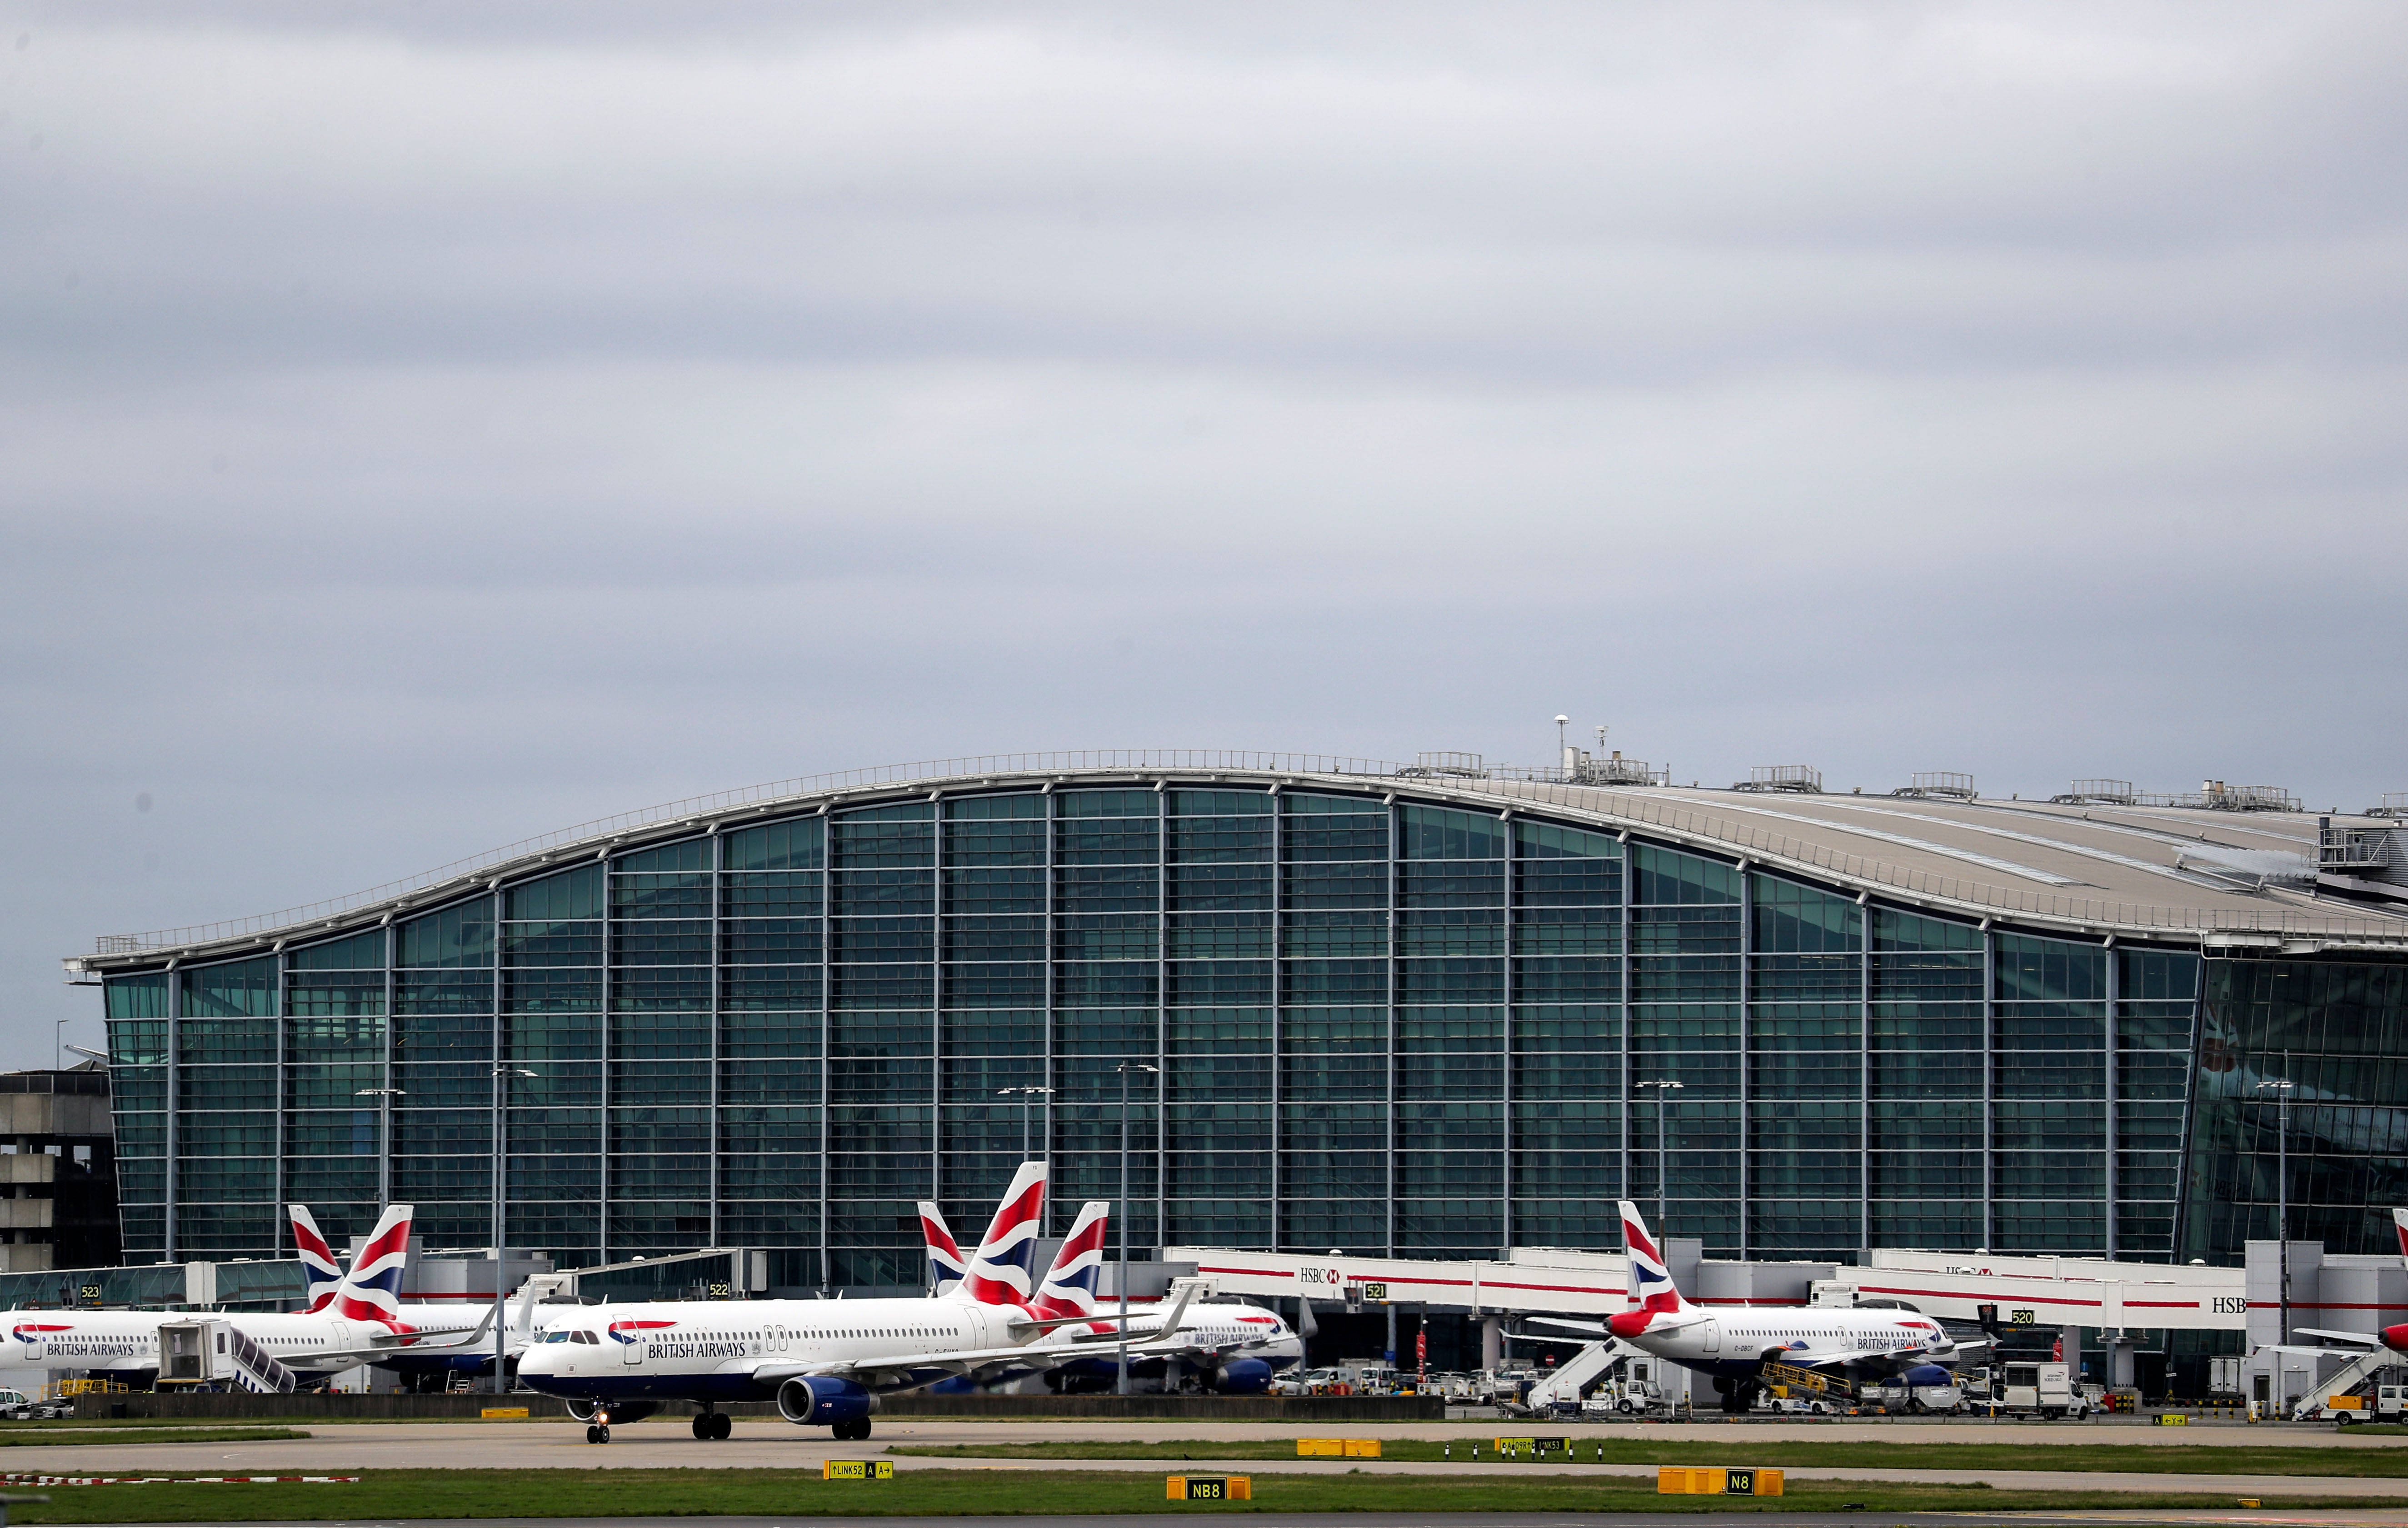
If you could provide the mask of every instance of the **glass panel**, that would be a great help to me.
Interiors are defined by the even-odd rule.
[[[1631,845],[1635,876],[1635,901],[1644,905],[1684,905],[1734,903],[1741,901],[1741,877],[1735,866],[1643,844]]]
[[[822,869],[824,863],[825,826],[823,820],[815,817],[771,823],[730,832],[722,835],[724,865],[727,871],[764,872]]]
[[[1494,816],[1428,807],[1406,806],[1398,808],[1398,859],[1446,861],[1500,859],[1505,855],[1506,824]]]
[[[611,860],[611,870],[621,873],[665,874],[702,872],[711,869],[711,839],[703,837],[620,855]]]
[[[162,972],[136,976],[110,977],[104,979],[107,1017],[110,1019],[165,1019],[168,1015],[168,977]]]
[[[288,950],[284,955],[287,971],[380,969],[384,965],[386,935],[381,929],[324,943]]]
[[[505,919],[512,921],[560,921],[601,918],[604,912],[605,878],[602,865],[595,864],[510,888],[504,893]]]
[[[261,959],[186,969],[182,975],[181,1013],[188,1017],[215,1017],[247,1015],[274,1015],[277,1011],[277,962],[272,956]]]
[[[396,964],[409,968],[450,967],[486,967],[494,964],[493,899],[481,898],[397,924]]]
[[[1862,909],[1851,899],[1833,895],[1769,876],[1752,876],[1755,896],[1755,949],[1766,953],[1854,951],[1863,948]]]
[[[1998,936],[1996,955],[1997,997],[2002,1000],[2099,1000],[2106,998],[2106,952],[2103,947],[2004,934]]]

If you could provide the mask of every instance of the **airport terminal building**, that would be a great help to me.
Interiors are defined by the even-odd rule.
[[[2408,902],[2390,821],[2212,794],[2169,805],[2104,791],[2054,803],[1822,793],[1781,771],[1756,790],[1686,790],[1576,754],[1546,772],[1235,754],[1130,753],[1005,757],[780,783],[560,833],[394,889],[240,924],[108,938],[67,964],[106,997],[125,1254],[131,1263],[281,1255],[283,1202],[306,1202],[338,1245],[391,1199],[414,1202],[428,1247],[490,1245],[497,1163],[506,1241],[576,1265],[713,1245],[778,1249],[779,1287],[880,1288],[919,1281],[918,1198],[935,1198],[973,1235],[1028,1143],[1054,1160],[1057,1234],[1083,1198],[1117,1198],[1125,1137],[1135,1255],[1164,1244],[1485,1258],[1512,1246],[1618,1248],[1617,1196],[1666,1201],[1666,1234],[1701,1238],[1707,1256],[1851,1260],[1867,1246],[2236,1262],[2288,1199],[2291,1235],[2348,1253],[2390,1246],[2386,1207],[2408,1202]]]

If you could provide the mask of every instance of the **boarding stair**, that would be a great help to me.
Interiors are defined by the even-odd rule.
[[[1523,1405],[1532,1411],[1546,1412],[1560,1405],[1578,1406],[1584,1388],[1600,1378],[1614,1363],[1640,1351],[1614,1338],[1583,1344],[1573,1357],[1541,1378],[1523,1398]]]

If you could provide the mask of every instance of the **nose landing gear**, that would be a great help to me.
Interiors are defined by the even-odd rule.
[[[610,1440],[609,1429],[606,1423],[588,1424],[586,1431],[586,1441],[590,1444],[600,1444],[607,1445]]]

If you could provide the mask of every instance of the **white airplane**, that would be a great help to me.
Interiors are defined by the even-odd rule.
[[[592,1308],[560,1321],[526,1349],[517,1367],[521,1385],[568,1399],[572,1414],[589,1419],[588,1441],[608,1443],[611,1422],[639,1420],[670,1400],[698,1403],[704,1409],[692,1421],[695,1438],[724,1439],[733,1427],[720,1402],[774,1399],[786,1421],[800,1425],[826,1425],[838,1440],[867,1440],[880,1394],[924,1387],[947,1378],[1039,1368],[1078,1356],[1071,1349],[1040,1348],[1034,1341],[1061,1323],[1092,1323],[1093,1317],[1039,1318],[1024,1311],[950,1296],[829,1301],[669,1302]],[[1131,1351],[1148,1355],[1152,1344],[1138,1344]],[[1168,1312],[1174,1321],[1185,1292]]]
[[[1171,1378],[1177,1364],[1201,1369],[1209,1387],[1226,1393],[1256,1393],[1268,1389],[1277,1370],[1302,1361],[1303,1342],[1277,1314],[1240,1301],[1192,1301],[1172,1328],[1163,1328],[1157,1305],[1152,1301],[1130,1307],[1131,1336],[1152,1338],[1158,1349],[1177,1342],[1179,1349],[1131,1362],[1133,1377]],[[1099,1303],[1096,1293],[1110,1209],[1109,1202],[1087,1202],[1026,1307],[1038,1317],[1117,1316],[1112,1306]],[[1063,1325],[1039,1340],[1039,1347],[1082,1349],[1089,1356],[1047,1369],[1048,1387],[1075,1391],[1116,1382],[1118,1325],[1115,1319],[1089,1328]]]
[[[1635,1308],[1609,1318],[1603,1326],[1552,1318],[1535,1318],[1546,1324],[1614,1336],[1660,1359],[1712,1377],[1726,1411],[1745,1412],[1762,1385],[1761,1370],[1769,1363],[1864,1378],[1897,1376],[1912,1386],[1945,1384],[1965,1350],[1988,1347],[1986,1340],[1956,1342],[1935,1319],[1911,1311],[1751,1306],[1708,1311],[1692,1305],[1680,1293],[1635,1204],[1620,1201],[1629,1267],[1629,1295]]]
[[[407,1321],[396,1299],[413,1207],[390,1207],[350,1269],[330,1290],[311,1294],[313,1308],[298,1313],[231,1313],[208,1318],[226,1321],[274,1365],[262,1367],[266,1382],[284,1390],[365,1364],[386,1363],[406,1350],[469,1348],[490,1329],[490,1311],[474,1320],[460,1307],[415,1307]],[[109,1378],[153,1379],[161,1365],[161,1326],[194,1321],[208,1313],[184,1311],[45,1309],[7,1311],[9,1340],[0,1357],[0,1369],[74,1369]]]
[[[347,1313],[360,1319],[390,1321],[416,1331],[438,1335],[466,1328],[467,1312],[489,1310],[489,1302],[404,1302],[399,1298],[414,1207],[401,1205],[387,1212],[354,1263]],[[482,1328],[488,1335],[480,1344],[412,1345],[373,1363],[412,1381],[426,1376],[491,1375],[494,1356],[489,1317]],[[341,1276],[329,1247],[306,1206],[291,1205],[288,1211],[308,1283],[308,1312],[323,1311],[335,1303]],[[553,1320],[556,1307],[537,1307],[531,1288],[504,1318],[507,1354],[513,1358],[540,1328]]]
[[[701,1405],[692,1425],[696,1439],[724,1439],[733,1428],[719,1403],[774,1399],[790,1423],[830,1426],[838,1440],[867,1439],[880,1394],[920,1388],[945,1379],[1040,1370],[1084,1356],[1082,1349],[1041,1343],[1046,1334],[1064,1326],[1117,1328],[1113,1318],[1081,1311],[1043,1317],[1029,1309],[1028,1255],[1041,1221],[1045,1164],[1025,1163],[954,1292],[939,1297],[828,1301],[664,1302],[582,1308],[561,1317],[519,1360],[518,1381],[527,1388],[566,1398],[572,1414],[588,1421],[588,1441],[607,1444],[611,1423],[638,1421],[674,1400]],[[1189,1288],[1164,1312],[1147,1312],[1151,1322],[1174,1326],[1193,1291]],[[1157,1349],[1142,1340],[1131,1351],[1150,1358]]]

